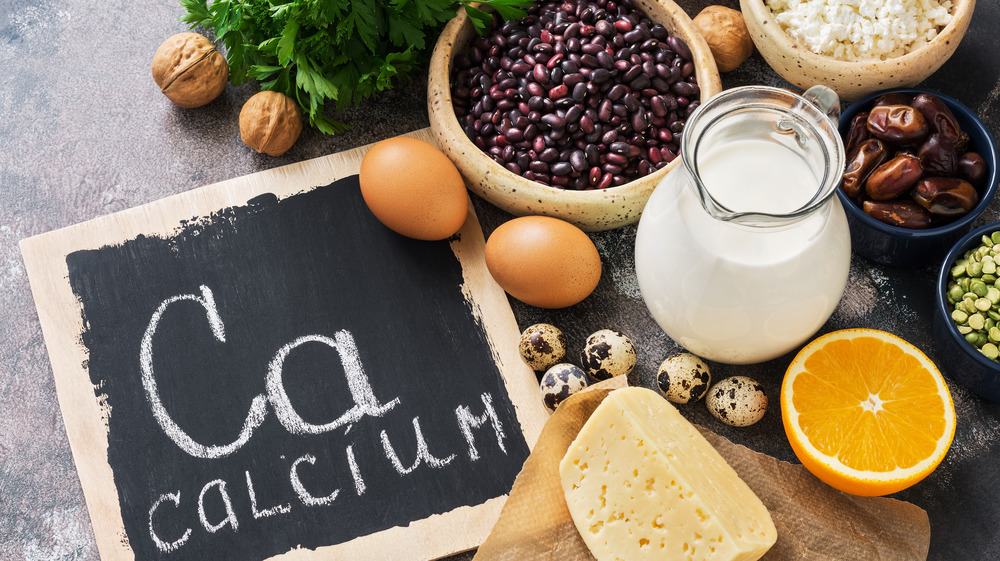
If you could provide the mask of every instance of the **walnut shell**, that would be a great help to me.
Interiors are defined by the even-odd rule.
[[[216,50],[214,44],[201,34],[186,32],[171,36],[161,44],[154,55],[151,69],[154,80],[167,98],[180,107],[189,108],[200,107],[214,100],[224,89],[229,76],[229,68],[223,55]]]
[[[704,8],[692,21],[705,38],[716,61],[719,71],[727,72],[736,68],[753,53],[754,46],[743,16],[740,11],[724,6],[715,5]]]
[[[302,113],[294,100],[282,93],[273,91],[261,91],[250,98],[241,109],[239,119],[241,139],[249,147],[260,153],[276,156],[283,154],[293,146],[302,131]]]

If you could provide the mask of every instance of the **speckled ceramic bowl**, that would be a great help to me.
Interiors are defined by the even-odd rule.
[[[453,110],[450,83],[450,72],[454,56],[465,50],[476,33],[466,13],[462,12],[444,28],[435,47],[430,64],[428,91],[428,110],[431,129],[439,146],[453,160],[465,179],[469,189],[503,210],[516,215],[546,215],[564,219],[587,231],[608,230],[638,221],[647,200],[656,186],[679,162],[680,158],[651,174],[616,187],[600,190],[579,191],[559,189],[528,180],[511,172],[482,152],[465,134]],[[685,12],[670,0],[635,0],[634,4],[645,12],[650,19],[664,26],[669,32],[685,41],[692,53],[702,101],[721,91],[721,81],[716,65],[706,42]]]
[[[969,108],[955,99],[936,92],[915,88],[895,88],[872,94],[849,106],[841,116],[839,129],[842,136],[847,133],[852,119],[860,111],[868,110],[880,95],[896,92],[912,95],[927,93],[937,96],[949,107],[962,128],[970,137],[969,149],[980,154],[987,164],[988,172],[983,185],[979,187],[980,201],[968,214],[944,225],[922,230],[907,229],[883,223],[869,216],[839,188],[837,194],[843,204],[850,228],[853,252],[880,263],[896,266],[917,266],[937,262],[956,240],[971,228],[974,222],[988,207],[994,196],[1000,180],[1000,158],[995,141],[989,129]]]
[[[989,236],[993,232],[1000,231],[1000,222],[994,222],[973,230],[959,240],[944,259],[939,270],[936,287],[933,332],[935,343],[940,356],[939,367],[957,381],[975,393],[990,400],[1000,402],[1000,363],[987,358],[972,344],[966,341],[951,317],[953,307],[949,304],[946,294],[951,277],[950,272],[953,265],[969,250],[978,246],[983,235]]]
[[[836,91],[843,101],[853,101],[879,90],[896,87],[916,85],[932,74],[951,57],[965,33],[971,20],[976,0],[953,0],[952,21],[928,44],[905,55],[883,61],[847,62],[816,54],[795,42],[779,25],[764,0],[740,0],[740,5],[754,44],[771,67],[786,80],[803,89],[821,83]]]

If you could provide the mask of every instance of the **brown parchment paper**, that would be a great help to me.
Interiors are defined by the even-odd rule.
[[[699,426],[701,432],[729,463],[768,508],[778,532],[778,540],[762,559],[769,561],[785,560],[852,561],[873,560],[886,561],[926,559],[929,547],[930,527],[927,513],[915,505],[889,498],[855,496],[839,492],[818,480],[800,465],[787,463],[738,445]],[[624,385],[624,380],[613,379],[578,394],[561,404],[545,425],[539,439],[516,480],[498,521],[486,542],[480,547],[473,561],[590,561],[594,559],[578,533],[566,505],[559,478],[558,464],[587,419],[611,390]]]

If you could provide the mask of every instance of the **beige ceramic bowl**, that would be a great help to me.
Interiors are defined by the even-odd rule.
[[[883,61],[863,62],[847,62],[816,54],[804,47],[799,46],[778,24],[763,0],[740,0],[741,9],[755,46],[770,66],[787,81],[803,89],[819,83],[831,87],[844,101],[854,101],[873,92],[895,87],[916,85],[940,68],[954,52],[965,33],[971,20],[976,0],[953,0],[953,19],[930,43],[905,55]]]
[[[496,206],[514,215],[548,215],[566,220],[587,231],[608,230],[638,221],[645,204],[656,185],[680,162],[679,158],[654,173],[619,186],[601,190],[578,191],[555,188],[525,179],[509,171],[486,155],[465,135],[452,107],[450,73],[453,57],[464,50],[475,35],[473,26],[463,11],[446,26],[435,46],[430,64],[428,92],[428,110],[431,129],[438,144],[457,166],[471,190]],[[707,44],[685,12],[670,0],[637,0],[633,3],[645,12],[649,18],[686,42],[692,54],[702,102],[721,91],[720,76]]]

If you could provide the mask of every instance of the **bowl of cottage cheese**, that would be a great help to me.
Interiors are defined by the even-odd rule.
[[[740,0],[741,8],[754,44],[771,67],[786,80],[803,89],[820,83],[831,88],[845,101],[854,101],[873,92],[893,87],[916,85],[941,67],[954,52],[968,28],[976,0]]]

